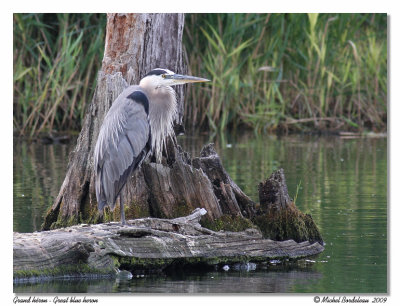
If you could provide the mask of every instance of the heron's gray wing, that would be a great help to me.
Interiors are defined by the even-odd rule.
[[[113,209],[115,205],[115,201],[119,193],[125,184],[129,176],[140,164],[146,156],[150,149],[151,140],[150,127],[148,119],[148,102],[146,97],[142,95],[129,94],[124,91],[113,104],[106,116],[102,125],[96,145],[94,158],[96,175],[96,180],[95,187],[98,204],[100,211],[107,204]],[[140,100],[145,98],[145,102]]]

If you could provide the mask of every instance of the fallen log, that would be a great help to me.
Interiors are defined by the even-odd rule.
[[[307,241],[298,243],[293,240],[275,241],[263,238],[261,232],[254,228],[239,232],[213,231],[201,226],[199,222],[201,217],[206,213],[206,209],[198,209],[188,216],[172,219],[145,218],[126,221],[129,226],[123,226],[119,223],[115,222],[94,225],[84,224],[48,231],[29,233],[14,233],[13,242],[13,269],[15,282],[27,280],[64,276],[97,276],[101,275],[116,276],[120,270],[127,270],[133,273],[148,271],[160,271],[174,266],[197,265],[216,265],[251,262],[255,263],[266,262],[272,259],[297,259],[314,255],[323,252],[324,248],[319,242],[311,243]]]

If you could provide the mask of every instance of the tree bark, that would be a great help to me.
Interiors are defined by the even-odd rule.
[[[223,167],[220,159],[212,144],[209,144],[204,147],[200,153],[200,157],[193,159],[193,166],[197,169],[201,169],[207,176],[212,183],[214,192],[217,197],[223,213],[233,215],[237,215],[249,218],[255,215],[255,204],[236,184],[230,177],[229,175]]]

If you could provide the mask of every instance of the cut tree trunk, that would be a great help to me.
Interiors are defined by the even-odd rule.
[[[121,268],[140,275],[144,271],[148,272],[161,271],[165,269],[197,265],[219,266],[236,263],[265,263],[272,259],[287,260],[300,258],[317,254],[323,251],[324,247],[317,243],[304,242],[300,243],[290,240],[280,242],[263,238],[261,233],[256,229],[249,229],[243,232],[215,232],[202,227],[199,223],[200,218],[207,212],[203,209],[196,209],[190,216],[173,219],[146,218],[127,221],[128,227],[116,222],[93,225],[84,224],[55,230],[31,233],[14,233],[14,259],[13,263],[14,281],[39,281],[44,278],[59,277],[97,277],[101,275],[115,276]]]

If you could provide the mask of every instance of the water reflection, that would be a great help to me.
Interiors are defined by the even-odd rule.
[[[14,138],[13,149],[13,197],[14,201],[13,210],[14,214],[13,223],[13,230],[20,232],[32,232],[40,229],[45,212],[52,204],[59,191],[64,178],[67,166],[69,152],[74,148],[75,140],[67,145],[46,145],[39,143],[30,143]]]
[[[251,134],[229,135],[224,139],[213,139],[224,166],[235,182],[254,200],[258,201],[257,184],[268,177],[270,173],[280,167],[284,168],[290,195],[294,197],[298,188],[296,205],[305,213],[310,213],[321,231],[327,248],[318,258],[316,262],[309,271],[255,271],[239,274],[233,271],[193,275],[189,277],[149,277],[123,282],[104,280],[85,282],[84,292],[164,292],[173,288],[182,292],[226,292],[254,292],[255,288],[261,292],[336,292],[387,293],[387,138],[370,139],[366,138],[344,139],[335,137],[297,136],[282,137],[270,136],[255,136]],[[43,215],[56,196],[64,178],[69,152],[73,147],[63,145],[45,146],[14,141],[14,231],[27,232],[39,229]],[[13,288],[17,291],[32,290],[36,292],[76,292],[78,285],[73,282],[18,286]],[[193,156],[197,156],[202,146],[210,141],[207,135],[192,137],[179,137],[179,144]],[[278,285],[274,288],[272,284],[285,277],[290,279],[288,286]]]
[[[250,272],[220,272],[194,273],[172,276],[149,276],[134,278],[130,280],[109,280],[105,279],[101,280],[73,281],[61,281],[36,284],[26,284],[14,286],[14,291],[21,293],[38,293],[42,292],[55,293],[84,293],[88,292],[95,293],[113,292],[136,293],[237,293],[241,292],[256,293],[291,292],[296,284],[300,284],[303,286],[310,286],[317,284],[322,275],[317,272],[298,270],[278,271],[264,272],[266,271]]]

